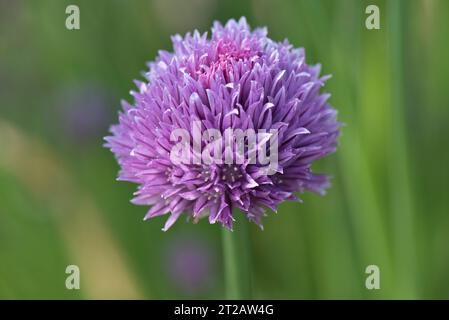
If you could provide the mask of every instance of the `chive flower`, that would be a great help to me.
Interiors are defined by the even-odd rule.
[[[268,38],[266,28],[250,29],[244,17],[238,21],[232,20],[223,25],[215,21],[210,37],[197,31],[172,37],[173,52],[160,51],[155,61],[149,63],[145,81],[136,81],[138,90],[132,93],[134,104],[123,102],[123,110],[119,116],[119,123],[111,127],[112,136],[106,137],[106,145],[115,155],[121,168],[118,179],[139,184],[132,200],[134,204],[151,206],[144,219],[168,215],[163,231],[168,230],[182,214],[195,222],[206,216],[210,223],[219,223],[232,231],[237,209],[251,221],[262,227],[262,219],[268,209],[276,211],[279,204],[287,200],[299,200],[298,195],[306,191],[322,194],[329,185],[328,176],[311,172],[312,163],[336,150],[340,124],[336,119],[336,111],[327,102],[330,95],[319,91],[329,76],[320,76],[320,65],[306,65],[304,49],[293,47],[288,41],[276,42]],[[172,134],[177,130],[188,132],[189,138],[177,158],[172,157],[174,148],[180,146],[179,136]],[[243,148],[225,143],[238,138],[243,141]],[[195,142],[195,129],[201,133],[200,140]],[[207,154],[214,161],[204,161],[204,149]],[[206,130],[214,130],[215,135],[203,135]],[[263,153],[265,157],[255,157],[255,153]],[[256,138],[252,140],[250,133],[256,133]],[[263,152],[262,147],[270,148]]]

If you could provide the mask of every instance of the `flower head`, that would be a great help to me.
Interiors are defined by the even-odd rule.
[[[137,82],[138,92],[131,92],[135,100],[134,106],[124,102],[118,125],[113,126],[106,145],[116,156],[121,167],[119,180],[131,181],[140,185],[132,202],[141,205],[152,205],[144,219],[170,214],[163,230],[167,230],[183,213],[195,221],[207,215],[210,223],[218,222],[232,230],[235,209],[238,209],[259,226],[267,208],[276,211],[279,204],[286,200],[299,200],[294,194],[309,191],[323,193],[329,183],[326,176],[312,173],[311,166],[314,161],[335,151],[340,124],[336,120],[336,112],[327,102],[329,95],[319,93],[327,77],[320,77],[320,67],[306,65],[304,50],[295,48],[286,41],[279,43],[268,39],[266,29],[251,30],[243,17],[238,22],[232,19],[223,26],[217,22],[213,25],[211,37],[196,31],[183,37],[176,35],[172,39],[175,52],[160,51],[155,61],[150,63],[145,82]],[[214,130],[222,135],[209,140],[203,134],[199,142],[183,141],[189,152],[182,154],[193,156],[194,161],[173,161],[173,148],[179,145],[175,131],[180,129],[195,137],[195,130]],[[231,140],[242,138],[243,150],[226,143],[228,129],[240,130],[239,134],[230,132]],[[201,151],[212,145],[213,161],[201,161]],[[270,146],[270,151],[264,152],[270,161],[263,161],[263,157],[251,157],[254,151],[261,153],[263,145]],[[242,132],[257,132],[257,138],[254,145],[249,134],[238,135]]]

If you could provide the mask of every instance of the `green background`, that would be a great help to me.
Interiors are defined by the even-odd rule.
[[[333,175],[332,187],[324,198],[310,193],[303,196],[304,204],[284,203],[277,214],[270,214],[264,221],[265,231],[250,225],[252,254],[252,283],[255,298],[318,299],[449,298],[449,125],[449,0],[403,1],[311,0],[295,1],[255,0],[251,1],[185,0],[16,1],[0,0],[0,298],[60,298],[64,299],[109,298],[224,298],[224,289],[219,226],[202,221],[197,226],[181,220],[168,232],[160,232],[166,217],[142,222],[146,209],[129,203],[135,185],[115,181],[118,167],[111,153],[102,147],[102,136],[107,134],[107,124],[116,122],[121,99],[132,101],[128,91],[134,88],[132,79],[140,79],[146,62],[152,60],[160,49],[171,50],[170,35],[194,30],[208,31],[213,21],[246,16],[251,26],[267,26],[271,38],[280,41],[287,37],[293,45],[306,48],[308,64],[322,63],[323,73],[332,75],[324,90],[332,94],[330,102],[339,112],[339,120],[345,123],[338,152],[318,162],[313,168]],[[168,256],[172,249],[191,241],[203,255],[208,267],[198,286],[186,291],[171,274]],[[75,99],[91,88],[94,93],[84,98],[94,103],[96,91],[106,96],[107,106],[94,134],[83,140],[68,134],[67,108],[81,108],[89,118],[90,111]],[[77,4],[81,12],[81,30],[70,31],[65,28],[67,4]],[[67,290],[65,268],[71,264],[79,265],[81,272],[81,290]],[[381,30],[367,30],[365,8],[370,3],[380,7]],[[367,290],[365,268],[373,264],[380,268],[381,290]],[[237,219],[236,232],[243,219],[240,215]]]

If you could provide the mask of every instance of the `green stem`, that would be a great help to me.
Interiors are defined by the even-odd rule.
[[[251,299],[251,285],[250,254],[249,232],[248,227],[248,222],[241,220],[239,222],[236,230],[232,231],[223,228],[222,233],[224,270],[226,290],[226,299]]]

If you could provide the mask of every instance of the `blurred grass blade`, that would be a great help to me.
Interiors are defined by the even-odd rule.
[[[415,252],[413,216],[414,216],[409,177],[409,159],[407,147],[405,122],[406,118],[404,95],[404,62],[403,58],[404,52],[403,16],[405,8],[402,0],[391,0],[387,2],[388,18],[388,37],[391,60],[391,116],[390,185],[392,194],[391,201],[391,211],[393,218],[395,266],[398,290],[398,295],[402,298],[416,298],[415,269]]]

